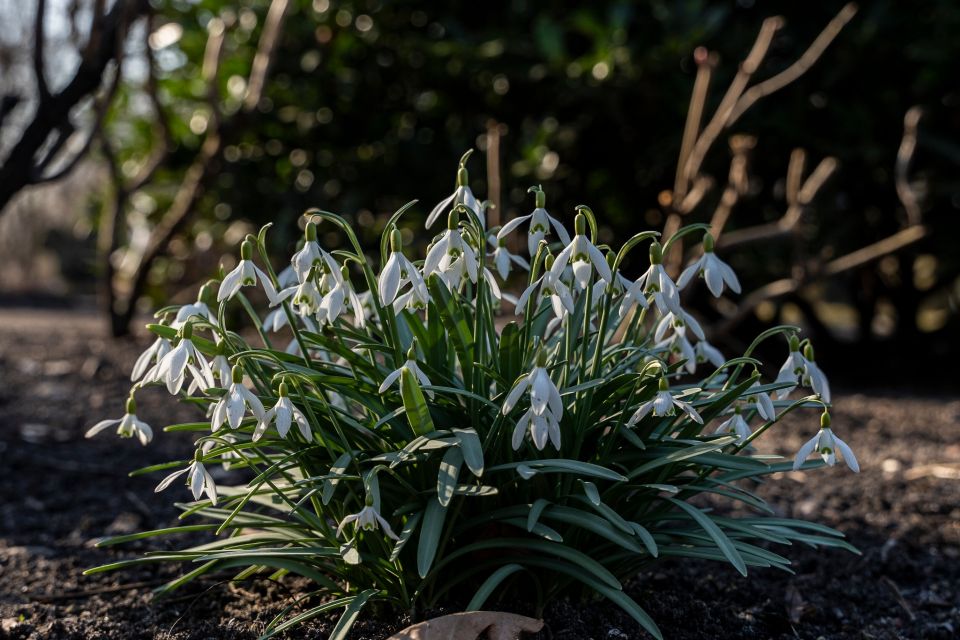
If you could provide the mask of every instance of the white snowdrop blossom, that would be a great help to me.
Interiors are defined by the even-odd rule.
[[[187,468],[174,472],[162,480],[155,489],[155,493],[162,491],[171,485],[173,481],[182,476],[187,475],[187,483],[196,501],[205,493],[208,497],[212,505],[216,505],[218,497],[215,481],[200,460],[198,450],[198,456]]]
[[[125,415],[120,419],[110,419],[99,422],[88,430],[85,434],[85,438],[90,438],[107,429],[119,424],[117,434],[123,438],[136,437],[144,447],[152,440],[153,434],[151,427],[146,423],[138,418],[136,414],[136,405],[132,394],[127,401]]]
[[[535,311],[540,301],[545,299],[550,301],[556,320],[574,314],[574,303],[572,294],[569,288],[550,267],[553,263],[553,257],[548,254],[544,264],[545,270],[544,274],[525,289],[517,300],[516,305],[516,314],[525,315],[527,304],[534,292],[537,292],[533,310]]]
[[[738,279],[733,269],[714,254],[714,240],[711,234],[706,233],[703,240],[703,255],[684,270],[681,274],[676,284],[679,289],[683,289],[698,275],[702,275],[710,292],[716,297],[721,297],[725,285],[735,293],[740,293],[741,289]]]
[[[816,435],[804,444],[798,452],[793,465],[793,470],[799,470],[811,453],[817,452],[829,466],[834,466],[837,461],[837,452],[839,451],[843,460],[851,470],[858,473],[860,469],[859,464],[851,448],[842,440],[834,434],[831,428],[831,420],[828,412],[824,411],[821,417],[821,428]]]
[[[253,243],[249,240],[245,240],[241,245],[241,259],[238,265],[228,274],[224,278],[220,286],[217,297],[218,302],[231,299],[238,293],[241,287],[248,286],[255,286],[259,281],[272,305],[278,303],[278,294],[269,276],[256,266],[252,260]]]
[[[689,328],[695,337],[701,340],[705,340],[705,335],[702,328],[693,316],[682,310],[676,311],[669,311],[665,313],[655,328],[654,337],[655,341],[662,341],[669,330],[686,336],[686,329]]]
[[[409,285],[413,288],[425,288],[422,276],[414,264],[402,254],[402,237],[400,231],[395,228],[390,233],[391,253],[378,278],[378,292],[382,306],[392,305],[397,298],[400,290]]]
[[[696,362],[700,364],[708,362],[716,367],[722,367],[727,360],[722,353],[715,347],[705,340],[700,340],[695,345],[694,349]]]
[[[664,314],[671,311],[678,314],[682,313],[677,287],[662,265],[662,246],[657,242],[653,242],[650,249],[650,268],[632,284],[628,294],[632,300],[638,300],[643,294],[652,294],[656,305],[660,312]]]
[[[491,241],[495,243],[495,250],[490,254],[497,272],[503,280],[507,279],[511,271],[514,264],[524,269],[529,271],[530,265],[525,259],[518,255],[511,253],[507,248],[505,239],[492,239]]]
[[[328,252],[322,249],[317,241],[317,233],[316,224],[311,221],[306,224],[304,232],[304,246],[291,257],[291,266],[296,277],[296,281],[302,282],[308,278],[312,269],[321,265],[325,265],[329,271],[338,272],[338,267],[336,262]]]
[[[461,205],[469,209],[478,216],[481,226],[485,228],[485,214],[484,209],[474,195],[469,186],[469,175],[465,165],[473,150],[468,150],[461,158],[458,170],[455,189],[453,193],[438,203],[431,211],[426,220],[425,227],[429,228],[444,214]]]
[[[464,239],[459,228],[459,214],[455,211],[450,214],[448,221],[448,227],[441,237],[429,250],[424,261],[423,272],[424,280],[434,273],[439,275],[450,291],[457,290],[465,276],[469,278],[471,282],[476,283],[479,271],[479,264],[477,253],[468,241]]]
[[[508,415],[526,391],[530,392],[530,407],[521,417],[515,427],[512,438],[512,446],[514,450],[519,449],[528,430],[535,446],[539,451],[544,448],[548,439],[556,449],[560,450],[561,438],[559,424],[563,414],[563,406],[559,391],[545,367],[545,357],[542,351],[538,356],[536,366],[526,375],[521,378],[505,398],[501,411],[503,415]]]
[[[171,342],[167,339],[159,336],[146,350],[142,352],[135,362],[130,378],[134,382],[141,380],[150,369],[151,369],[173,348]]]
[[[575,219],[575,228],[576,234],[572,241],[558,254],[551,270],[554,276],[559,276],[569,263],[572,268],[575,282],[581,291],[587,287],[593,273],[606,282],[612,282],[612,273],[604,255],[585,235],[586,219],[583,213],[579,213]]]
[[[192,324],[188,322],[179,329],[179,341],[170,351],[166,353],[144,377],[144,382],[163,382],[166,386],[169,393],[176,396],[182,388],[187,372],[191,374],[194,383],[201,389],[212,387],[215,385],[209,363],[192,342]]]
[[[735,407],[734,412],[731,417],[720,424],[714,433],[728,433],[735,434],[738,438],[737,443],[741,444],[751,436],[752,432],[747,422],[743,417],[740,407]]]
[[[243,385],[244,370],[239,366],[235,366],[232,371],[232,381],[226,392],[216,403],[212,412],[211,423],[211,431],[218,431],[226,421],[233,430],[239,427],[248,408],[258,421],[263,422],[265,418],[265,410],[259,398]]]
[[[303,413],[293,404],[288,395],[288,388],[285,382],[279,385],[279,398],[277,402],[271,409],[267,410],[259,421],[252,436],[253,441],[258,441],[269,428],[270,424],[274,424],[280,437],[286,438],[291,426],[295,422],[304,438],[309,442],[313,440],[310,425]]]
[[[365,506],[360,512],[345,516],[338,526],[336,534],[339,537],[348,524],[355,522],[358,529],[362,529],[368,531],[372,531],[382,527],[383,532],[390,538],[398,541],[400,539],[394,532],[387,521],[379,513],[374,506],[369,496]]]
[[[401,310],[406,309],[412,312],[422,311],[426,309],[430,300],[429,292],[425,284],[421,278],[419,281],[414,283],[406,293],[402,294],[395,299],[393,303],[393,309],[395,314],[399,314]]]
[[[808,343],[801,354],[799,339],[793,335],[790,339],[790,352],[779,372],[775,382],[780,383],[791,383],[791,386],[776,390],[776,395],[779,400],[786,397],[800,384],[809,387],[825,401],[829,403],[831,399],[829,383],[825,375],[815,362],[813,347]]]
[[[759,415],[765,420],[770,421],[776,419],[776,410],[770,395],[761,391],[750,393],[750,390],[760,387],[759,379],[748,388],[748,393],[745,397],[748,406],[756,409]]]
[[[692,405],[675,397],[669,390],[669,385],[665,377],[661,377],[659,383],[659,390],[652,399],[642,403],[627,422],[627,426],[632,426],[652,412],[653,416],[662,417],[675,415],[676,408],[680,409],[696,422],[702,424],[703,419]]]
[[[407,358],[403,365],[388,374],[384,379],[377,392],[383,394],[389,388],[400,380],[401,375],[404,370],[415,376],[421,386],[432,386],[430,379],[419,367],[416,360],[416,342],[409,349],[407,353]],[[427,391],[428,395],[433,398],[433,391]]]
[[[569,245],[571,241],[568,233],[561,223],[550,215],[545,208],[545,194],[540,187],[531,187],[530,191],[535,192],[536,207],[532,213],[524,216],[520,216],[510,221],[501,228],[497,235],[498,242],[503,240],[523,223],[529,221],[529,229],[527,238],[528,250],[531,259],[535,257],[540,242],[546,238],[552,226],[563,246]]]

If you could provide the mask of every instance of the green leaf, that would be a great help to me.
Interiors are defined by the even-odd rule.
[[[615,481],[627,481],[626,477],[616,472],[601,466],[576,460],[564,459],[548,459],[509,463],[489,468],[488,472],[516,469],[520,471],[521,466],[539,473],[573,473]]]
[[[404,368],[401,372],[400,379],[401,395],[406,415],[411,428],[416,435],[423,435],[435,430],[427,403],[415,374]]]
[[[521,564],[511,563],[499,568],[485,580],[477,590],[465,609],[465,611],[479,611],[488,598],[506,578],[520,570],[525,569]]]
[[[602,501],[598,490],[596,486],[593,482],[580,480],[585,494],[591,503],[595,506],[600,505]]]
[[[682,461],[706,453],[720,450],[724,446],[737,440],[737,436],[728,435],[695,445],[684,445],[669,453],[665,453],[666,449],[661,447],[654,449],[647,450],[647,455],[653,458],[651,461],[634,469],[628,473],[628,478],[633,479],[638,477],[645,473],[669,464]]]
[[[747,576],[747,569],[743,559],[729,538],[709,516],[699,509],[685,502],[667,497],[666,500],[676,505],[685,512],[698,524],[702,527],[733,566],[743,575]]]
[[[330,476],[336,476],[343,475],[354,455],[354,451],[349,451],[339,456],[330,469]],[[328,505],[334,494],[339,479],[334,477],[324,481],[321,500],[324,505]]]
[[[421,528],[418,546],[417,561],[418,573],[421,578],[425,578],[428,574],[433,563],[444,525],[447,508],[437,500],[430,499],[427,504]]]
[[[465,386],[470,389],[472,385],[473,350],[474,339],[469,325],[462,312],[461,306],[447,289],[444,283],[437,274],[433,274],[427,279],[427,284],[431,297],[436,304],[445,328],[450,336],[452,342],[463,372]]]
[[[517,323],[512,321],[505,325],[500,335],[498,362],[500,375],[506,380],[514,380],[521,374],[522,360],[522,351],[520,346],[521,332]],[[509,391],[503,388],[503,392]]]
[[[463,458],[471,472],[476,476],[481,477],[484,470],[484,460],[482,444],[476,432],[472,429],[452,429],[453,432],[458,441],[463,454]]]
[[[463,462],[463,454],[459,448],[450,448],[445,453],[439,467],[437,491],[437,496],[440,504],[447,507],[454,494],[459,477],[461,466]]]
[[[390,557],[390,562],[394,562],[399,556],[402,550],[412,536],[423,515],[424,511],[418,511],[411,515],[407,520],[399,536],[399,540],[395,544]]]
[[[539,518],[545,508],[550,505],[549,501],[540,497],[531,506],[527,519],[527,530],[531,533]]]
[[[377,589],[368,589],[356,595],[348,605],[330,635],[328,640],[345,640],[352,626],[356,620],[360,612],[370,598],[377,593]]]

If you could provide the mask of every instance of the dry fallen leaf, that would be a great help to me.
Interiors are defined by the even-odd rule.
[[[517,640],[522,632],[533,633],[538,632],[543,626],[543,621],[509,613],[486,611],[456,613],[436,618],[413,625],[388,638],[388,640],[477,640],[486,631],[488,640]]]

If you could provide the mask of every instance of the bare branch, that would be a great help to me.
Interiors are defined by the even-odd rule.
[[[289,6],[289,0],[273,0],[268,10],[264,26],[252,65],[243,106],[244,110],[251,111],[259,104],[265,85],[265,81],[270,67],[275,56],[287,10]]]
[[[486,145],[487,197],[493,206],[488,218],[488,226],[493,227],[501,224],[501,186],[500,163],[500,144],[501,132],[499,123],[492,119],[487,122]]]
[[[921,224],[922,216],[918,196],[910,183],[908,173],[916,149],[919,122],[923,114],[921,107],[915,106],[907,111],[904,118],[904,131],[900,146],[898,150],[895,167],[895,184],[897,194],[907,213],[908,224],[913,225]]]
[[[37,86],[38,96],[41,103],[49,101],[51,95],[46,81],[44,52],[45,46],[45,38],[44,31],[46,8],[46,0],[38,0],[34,24],[33,68]]]
[[[758,100],[775,92],[795,81],[812,67],[836,37],[857,12],[858,8],[855,3],[847,3],[827,25],[801,57],[786,69],[778,74],[752,87],[744,93],[728,116],[728,126],[734,122]]]
[[[704,109],[708,93],[713,69],[716,65],[718,57],[715,53],[708,52],[704,47],[698,47],[694,53],[694,58],[697,64],[697,72],[691,97],[681,143],[675,180],[673,200],[682,201],[686,194],[689,182],[686,178],[686,163],[699,134]]]

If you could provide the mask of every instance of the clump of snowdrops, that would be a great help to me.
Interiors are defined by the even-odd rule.
[[[789,568],[789,560],[764,544],[850,547],[837,531],[814,523],[777,517],[750,488],[768,474],[844,462],[857,472],[855,454],[830,428],[828,382],[796,327],[777,326],[759,335],[744,355],[728,359],[706,341],[699,323],[681,304],[683,290],[704,279],[695,293],[718,296],[739,294],[737,275],[717,254],[705,225],[690,225],[662,243],[657,232],[640,232],[619,248],[597,245],[597,223],[590,208],[578,206],[572,234],[545,209],[545,192],[534,186],[535,209],[497,229],[485,228],[486,205],[472,195],[463,157],[454,193],[431,210],[426,223],[434,235],[423,261],[406,253],[398,228],[412,202],[392,216],[383,232],[379,256],[366,255],[345,218],[320,210],[307,211],[303,245],[278,274],[264,244],[267,228],[243,241],[237,268],[203,288],[196,303],[159,311],[154,342],[136,362],[126,416],[94,425],[88,435],[110,428],[148,444],[153,431],[136,416],[135,393],[144,386],[159,385],[200,409],[196,422],[165,427],[196,434],[192,457],[134,472],[168,472],[156,489],[178,491],[187,525],[107,539],[103,544],[207,530],[213,541],[178,551],[164,551],[90,570],[99,571],[148,562],[183,563],[186,573],[159,590],[164,593],[211,572],[240,578],[304,575],[315,585],[298,606],[282,612],[265,630],[266,637],[315,616],[344,609],[332,637],[342,638],[365,605],[376,602],[395,611],[417,612],[446,602],[476,611],[507,593],[521,591],[538,609],[560,594],[590,593],[614,601],[657,638],[661,633],[643,608],[623,591],[623,583],[662,557],[685,557],[728,562],[745,576],[749,567]],[[809,406],[821,412],[820,427],[792,461],[756,453],[751,445],[787,413]],[[683,238],[702,241],[702,253],[674,281],[662,264],[662,255]],[[775,380],[764,380],[752,353],[763,340],[782,340],[787,359]],[[243,310],[255,324],[259,337],[250,345],[223,320],[232,306]],[[620,273],[628,253],[649,251],[649,269],[634,281]],[[721,515],[694,499],[703,494],[743,506],[750,516]],[[316,241],[318,226],[343,234],[351,249],[329,252]],[[523,292],[513,298],[504,283],[514,269],[523,273]],[[265,317],[246,296],[258,288],[268,299]],[[220,464],[230,472],[231,485],[217,483],[210,469]],[[526,242],[510,243],[511,235],[526,231]],[[509,252],[514,243],[526,249],[525,257]]]

